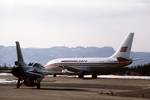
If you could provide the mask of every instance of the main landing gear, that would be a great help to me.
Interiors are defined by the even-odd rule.
[[[97,74],[92,74],[92,79],[97,79]]]

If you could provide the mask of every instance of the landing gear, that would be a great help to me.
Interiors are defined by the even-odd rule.
[[[54,73],[53,77],[57,77],[56,73],[55,75]]]
[[[40,83],[37,83],[37,89],[40,89],[41,86]]]
[[[37,79],[36,82],[37,89],[40,89],[41,85],[41,83],[40,85],[41,79]]]
[[[79,74],[78,77],[80,78],[84,78],[84,75],[83,74]]]
[[[20,88],[20,86],[24,83],[21,82],[21,78],[19,78],[17,84],[17,86],[15,87]]]
[[[97,79],[97,74],[92,74],[92,79]]]

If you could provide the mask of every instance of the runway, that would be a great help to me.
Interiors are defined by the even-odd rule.
[[[87,77],[86,79],[81,79],[74,77],[61,76],[57,77],[56,78],[47,76],[42,82],[41,85],[41,89],[37,89],[34,87],[29,87],[23,86],[19,89],[16,88],[16,78],[10,75],[4,74],[0,76],[0,80],[4,82],[0,82],[0,100],[28,100],[26,99],[35,100],[84,100],[149,100],[150,98],[150,80],[148,79],[127,79],[109,78],[105,78],[91,79]],[[5,82],[3,81],[9,81],[7,82],[3,83]]]

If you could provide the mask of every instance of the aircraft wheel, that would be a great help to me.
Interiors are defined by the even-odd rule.
[[[39,79],[40,80],[36,80],[36,83],[37,89],[40,89],[41,85],[40,82],[42,81]]]
[[[37,89],[40,89],[40,85],[41,86],[39,82],[37,85]]]
[[[92,74],[92,79],[97,79],[97,74]]]
[[[19,77],[17,84],[17,86],[15,87],[20,88],[20,86],[24,83],[21,83],[21,79]]]
[[[80,78],[84,78],[84,76],[85,75],[81,74],[77,76]]]
[[[54,74],[53,77],[56,77],[58,75]]]

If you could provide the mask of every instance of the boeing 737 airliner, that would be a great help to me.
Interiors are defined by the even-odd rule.
[[[122,43],[119,49],[111,56],[107,58],[98,58],[100,57],[94,58],[65,58],[55,59],[48,62],[45,66],[47,68],[58,67],[62,67],[63,69],[67,69],[69,71],[76,73],[78,73],[79,77],[82,78],[86,75],[91,74],[92,76],[92,78],[97,78],[97,75],[106,74],[110,74],[125,66],[126,66],[132,63],[132,59],[130,59],[130,55],[132,43],[133,41],[134,33],[129,33],[128,35]]]

